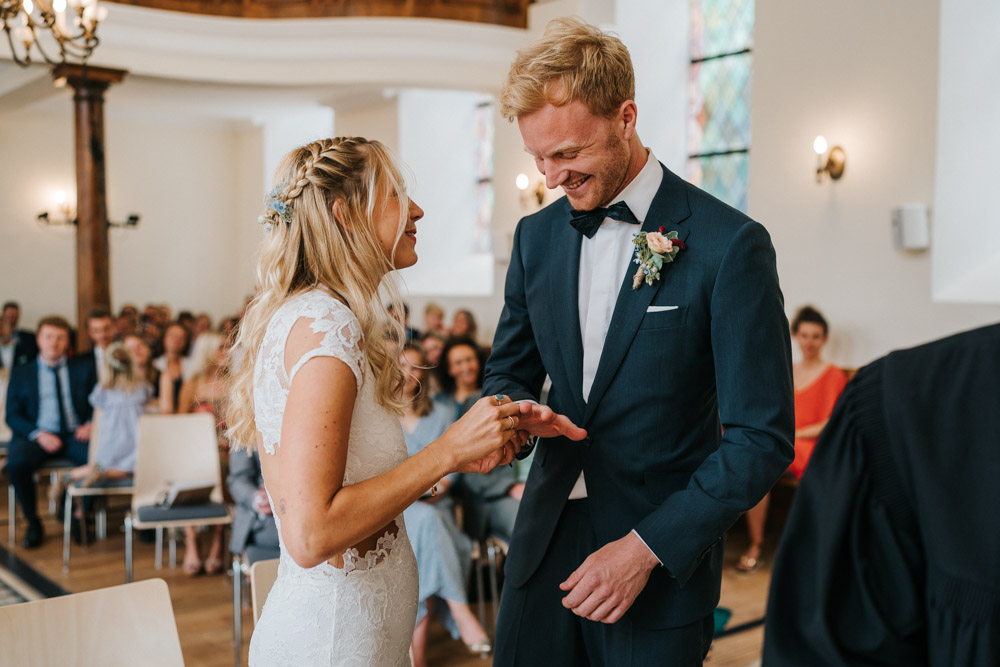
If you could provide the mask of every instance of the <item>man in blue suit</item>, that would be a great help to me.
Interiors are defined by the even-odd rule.
[[[6,421],[13,434],[8,453],[7,472],[28,525],[23,544],[24,548],[36,548],[42,543],[44,532],[37,513],[37,497],[33,473],[54,457],[65,458],[80,466],[87,462],[92,410],[88,397],[98,381],[93,363],[66,358],[70,339],[70,326],[64,318],[51,316],[40,320],[37,334],[38,354],[36,362],[18,365],[11,371],[6,404]]]
[[[507,277],[504,306],[486,371],[483,392],[522,401],[521,428],[540,436],[509,549],[497,636],[496,665],[701,665],[711,640],[713,611],[719,598],[725,529],[764,495],[793,459],[793,397],[789,334],[769,236],[761,225],[679,178],[663,167],[637,137],[633,71],[628,51],[618,39],[576,19],[556,19],[540,40],[518,52],[500,97],[502,114],[518,123],[525,147],[551,188],[562,187],[565,197],[518,223]],[[547,407],[534,405],[547,374],[552,381]]]
[[[18,364],[33,361],[38,351],[34,332],[18,329],[18,325],[20,317],[20,305],[14,301],[8,301],[3,304],[2,315],[0,315],[0,367],[9,370]]]

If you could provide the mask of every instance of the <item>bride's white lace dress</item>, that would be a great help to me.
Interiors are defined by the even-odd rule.
[[[414,626],[418,594],[417,567],[401,516],[396,517],[397,534],[386,533],[378,542],[378,548],[363,555],[350,548],[344,555],[344,569],[338,569],[327,563],[309,569],[300,567],[290,556],[281,537],[280,517],[274,512],[279,534],[280,558],[277,579],[269,594],[250,643],[250,665],[258,667],[282,665],[394,666],[409,665],[408,651]],[[289,387],[296,373],[308,360],[318,356],[336,356],[354,371],[358,388],[350,432],[344,485],[354,484],[392,469],[407,457],[404,437],[397,417],[375,403],[372,373],[362,350],[360,323],[346,306],[323,291],[315,290],[299,295],[282,306],[269,323],[255,368],[254,383],[255,418],[266,454],[273,455],[280,442],[281,425]],[[304,317],[314,333],[323,334],[319,346],[303,355],[287,373],[284,364],[285,342],[293,326]]]

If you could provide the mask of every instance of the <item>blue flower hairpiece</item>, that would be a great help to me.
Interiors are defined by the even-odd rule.
[[[286,202],[280,198],[283,194],[287,183],[282,182],[276,185],[266,196],[264,200],[265,206],[268,212],[258,217],[258,224],[267,224],[271,222],[273,214],[277,214],[286,225],[291,225],[294,208],[292,204]]]

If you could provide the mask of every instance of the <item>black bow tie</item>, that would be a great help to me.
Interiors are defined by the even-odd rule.
[[[578,210],[573,211],[570,223],[575,229],[588,238],[592,238],[605,219],[609,217],[616,220],[632,224],[640,224],[637,219],[624,201],[620,201],[607,208],[596,208],[588,211]]]

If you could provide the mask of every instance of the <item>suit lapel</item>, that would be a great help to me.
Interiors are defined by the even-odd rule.
[[[582,425],[588,423],[597,405],[610,385],[636,333],[647,308],[658,292],[668,280],[673,263],[665,264],[660,273],[660,279],[651,285],[643,284],[637,289],[632,289],[633,277],[637,268],[630,258],[621,286],[587,404]],[[655,196],[642,226],[642,231],[649,232],[656,231],[659,226],[665,226],[668,231],[677,231],[679,240],[686,241],[691,228],[681,223],[691,215],[683,182],[663,166],[663,180]],[[687,260],[684,250],[675,261]]]
[[[578,304],[579,288],[580,253],[582,236],[569,225],[571,210],[568,202],[564,202],[562,217],[565,222],[557,222],[551,226],[552,234],[549,242],[553,250],[551,263],[548,268],[554,331],[554,340],[559,349],[571,394],[580,414],[584,408],[582,392],[582,366],[583,354]]]

